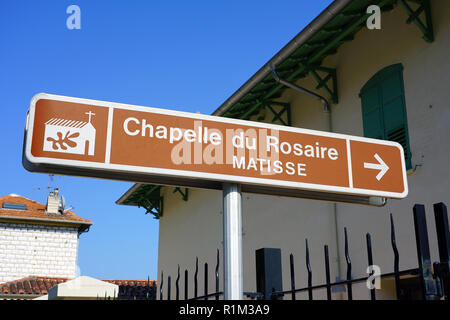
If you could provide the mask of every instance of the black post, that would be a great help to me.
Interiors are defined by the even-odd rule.
[[[437,298],[437,290],[435,282],[433,278],[428,238],[427,226],[426,221],[425,210],[424,206],[420,204],[416,204],[413,209],[417,251],[418,259],[419,272],[419,276],[421,284],[422,292],[422,298],[425,300],[433,300]]]
[[[281,249],[271,248],[262,248],[257,250],[256,251],[256,286],[257,292],[262,293],[263,298],[264,300],[277,299],[281,299],[275,295],[272,297],[272,292],[282,291],[282,276],[281,253]]]
[[[449,266],[450,256],[450,236],[447,209],[446,205],[443,203],[435,203],[434,206],[434,212],[438,243],[440,261],[439,266],[439,274],[440,278],[443,288],[445,300],[450,300],[450,270]]]

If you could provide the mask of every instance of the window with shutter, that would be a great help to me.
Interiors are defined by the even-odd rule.
[[[400,64],[395,64],[387,67],[376,73],[362,88],[359,95],[361,99],[364,132],[364,136],[372,138],[394,141],[400,143],[403,147],[405,154],[405,163],[407,169],[411,169],[411,154],[410,149],[407,123],[406,108],[404,93],[403,74],[403,66]]]

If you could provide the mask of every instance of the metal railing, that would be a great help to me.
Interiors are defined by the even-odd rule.
[[[435,203],[434,208],[434,213],[440,262],[431,263],[427,226],[424,205],[416,204],[413,209],[414,229],[415,233],[418,264],[416,268],[400,270],[400,255],[397,247],[394,220],[391,213],[390,218],[390,239],[393,257],[393,272],[378,275],[379,279],[394,279],[396,298],[400,300],[412,298],[403,292],[402,277],[407,276],[413,276],[418,283],[417,289],[420,293],[419,299],[427,300],[450,299],[450,274],[449,270],[450,250],[450,237],[447,207],[442,203]],[[332,287],[345,287],[347,300],[353,300],[353,285],[373,279],[374,270],[367,276],[352,278],[352,264],[349,251],[349,240],[347,228],[344,228],[344,250],[346,266],[346,280],[331,282],[329,250],[327,244],[323,248],[325,283],[313,285],[313,276],[315,272],[311,269],[309,243],[305,238],[305,265],[307,276],[307,283],[305,287],[296,288],[294,255],[291,253],[289,257],[290,283],[290,290],[282,290],[281,249],[263,248],[256,251],[256,264],[257,292],[244,292],[245,296],[252,299],[271,299],[276,300],[283,299],[286,294],[293,300],[297,300],[297,294],[307,293],[308,300],[313,300],[315,290],[326,289],[326,300],[332,300]],[[192,279],[193,283],[193,296],[189,295],[190,278],[188,269],[184,270],[183,298],[180,286],[181,279],[180,268],[178,264],[174,293],[172,287],[172,279],[170,275],[165,278],[162,271],[160,281],[159,288],[154,280],[150,286],[150,281],[144,286],[120,286],[118,295],[113,300],[183,300],[219,300],[223,294],[219,286],[219,270],[220,264],[219,249],[217,249],[214,277],[215,285],[213,293],[209,291],[209,265],[205,262],[203,266],[203,292],[199,295],[199,260],[195,258],[195,268]],[[368,268],[375,265],[372,253],[372,237],[368,232],[365,237]],[[376,288],[368,286],[371,301],[377,299]],[[105,296],[105,299],[112,299]]]
[[[189,273],[187,269],[184,272],[184,300],[208,300],[211,298],[218,300],[223,295],[223,291],[220,291],[219,286],[219,268],[220,264],[219,249],[217,249],[216,260],[216,264],[214,272],[215,288],[215,292],[209,292],[208,271],[208,263],[204,262],[203,275],[203,294],[201,295],[198,294],[199,290],[198,283],[199,266],[198,259],[196,256],[195,269],[193,279],[193,289],[194,293],[193,297],[189,297]],[[161,283],[159,289],[159,300],[172,300],[171,291],[171,276],[167,276],[167,284],[166,295],[164,298],[164,290],[165,286],[164,279],[164,275],[161,271]],[[175,281],[175,300],[180,300],[180,266],[178,265],[177,277]]]
[[[409,275],[415,276],[419,283],[420,299],[427,300],[438,300],[442,298],[449,300],[450,288],[449,260],[450,254],[450,238],[447,209],[444,203],[436,203],[434,207],[435,220],[440,260],[432,265],[431,261],[424,205],[416,204],[413,209],[414,223],[418,261],[418,267],[401,271],[399,267],[400,257],[396,243],[395,230],[392,214],[390,215],[391,237],[391,243],[393,254],[393,272],[378,275],[380,279],[393,278],[395,283],[396,298],[400,300],[409,298],[402,291],[401,276]],[[292,300],[297,300],[296,293],[307,292],[309,301],[314,299],[313,292],[319,289],[326,289],[327,300],[332,300],[332,288],[338,286],[345,286],[348,300],[353,300],[353,293],[352,286],[357,283],[366,282],[370,279],[374,273],[364,277],[352,278],[352,265],[348,248],[348,238],[347,229],[344,227],[344,248],[346,264],[346,280],[331,282],[328,245],[324,245],[324,266],[326,283],[312,286],[313,273],[310,264],[310,255],[307,238],[305,241],[306,249],[305,261],[308,286],[296,288],[295,280],[294,257],[291,253],[289,257],[290,271],[290,290],[275,290],[276,285],[280,288],[281,284],[269,278],[274,276],[269,273],[263,281],[274,283],[269,295],[270,299],[280,299],[289,294]],[[368,261],[366,266],[370,267],[374,265],[372,253],[372,245],[371,236],[368,232],[365,238]],[[251,297],[261,298],[267,297],[268,292],[258,292],[247,295]],[[368,287],[371,300],[376,300],[376,291],[374,286]],[[279,256],[275,255],[281,264],[281,250]],[[280,273],[278,268],[274,273]]]

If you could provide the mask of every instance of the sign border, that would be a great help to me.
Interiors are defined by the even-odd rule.
[[[354,136],[344,134],[270,124],[245,120],[199,114],[141,106],[71,97],[42,93],[38,93],[32,97],[26,123],[25,159],[32,165],[47,164],[51,165],[76,167],[80,169],[99,170],[119,172],[129,172],[178,178],[192,178],[214,181],[229,182],[285,188],[332,193],[338,193],[354,195],[394,198],[405,198],[408,194],[408,186],[403,147],[397,142]],[[111,110],[118,109],[146,112],[185,117],[197,120],[204,120],[270,129],[342,139],[346,140],[348,161],[350,161],[351,152],[348,151],[350,140],[397,147],[401,156],[404,191],[400,193],[358,188],[351,187],[353,180],[349,180],[350,187],[344,187],[262,178],[248,177],[183,170],[155,168],[107,163],[105,157],[105,163],[92,162],[79,160],[58,159],[41,157],[35,157],[31,154],[32,136],[34,124],[36,102],[42,99],[78,103],[109,108],[108,117],[108,128],[107,141],[111,141],[111,130],[109,126],[112,122]],[[353,176],[350,162],[349,170],[349,179]],[[107,154],[111,150],[106,150]]]

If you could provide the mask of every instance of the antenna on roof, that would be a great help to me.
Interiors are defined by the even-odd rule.
[[[65,206],[66,204],[64,196],[61,195],[61,198],[59,207],[58,211],[61,213],[64,213],[65,209]]]
[[[53,182],[54,174],[49,174],[49,178],[48,185],[47,189],[50,189],[51,188],[50,184]]]
[[[54,174],[49,174],[48,177],[48,183],[46,189],[49,190],[53,188],[51,185],[53,181],[54,177]],[[46,187],[35,187],[32,189],[37,190],[41,190],[45,188]]]

